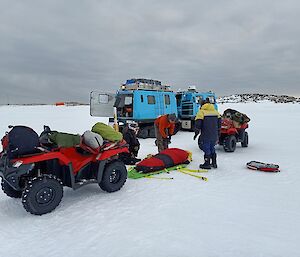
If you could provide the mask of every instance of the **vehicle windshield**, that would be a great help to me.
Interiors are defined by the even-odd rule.
[[[133,115],[133,94],[117,94],[114,106],[117,110],[117,116],[120,117],[132,117]]]
[[[132,105],[133,101],[133,97],[132,94],[119,94],[121,95],[117,95],[116,98],[114,105],[114,107],[120,108],[124,108],[123,107]]]
[[[215,104],[215,97],[213,96],[208,96],[207,98],[209,99],[210,103]]]

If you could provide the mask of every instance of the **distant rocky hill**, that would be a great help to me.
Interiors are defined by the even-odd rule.
[[[219,97],[217,100],[218,103],[230,103],[249,102],[255,102],[268,101],[278,103],[300,103],[300,98],[295,97],[291,96],[283,95],[260,94],[233,94],[235,95],[225,96]]]

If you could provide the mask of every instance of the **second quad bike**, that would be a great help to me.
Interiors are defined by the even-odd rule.
[[[219,140],[219,144],[224,146],[223,147],[226,152],[234,152],[236,148],[236,143],[240,142],[242,147],[248,147],[249,138],[248,133],[249,132],[245,131],[248,127],[248,123],[241,124],[239,127],[234,126],[234,124],[232,120],[228,119],[222,119],[221,128],[221,132]]]
[[[38,135],[30,128],[23,126],[14,126],[10,132],[6,134],[2,140],[3,151],[0,154],[0,175],[2,178],[1,186],[4,193],[10,197],[22,199],[22,203],[26,211],[36,215],[42,215],[50,212],[56,208],[60,203],[63,196],[63,187],[66,186],[74,189],[77,189],[84,185],[92,183],[98,183],[101,189],[107,192],[114,192],[120,190],[126,181],[127,177],[126,165],[117,158],[120,153],[128,152],[126,141],[116,142],[107,142],[98,149],[93,149],[81,142],[80,145],[69,147],[56,147],[52,149],[48,147],[44,147],[40,144]],[[11,141],[20,140],[19,147]]]

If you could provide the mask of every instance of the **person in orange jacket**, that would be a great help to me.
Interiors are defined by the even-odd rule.
[[[154,121],[156,139],[156,143],[158,147],[158,152],[160,152],[168,148],[168,145],[172,136],[174,132],[176,120],[176,114],[172,113],[174,114],[168,114],[160,116]]]

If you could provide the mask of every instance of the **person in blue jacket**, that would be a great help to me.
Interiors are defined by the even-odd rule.
[[[198,143],[199,147],[204,153],[204,163],[199,166],[202,169],[209,169],[212,167],[217,169],[217,157],[215,149],[215,146],[219,139],[220,132],[221,126],[221,116],[215,108],[214,105],[209,102],[209,99],[205,99],[207,100],[203,101],[201,107],[198,112],[195,119],[195,130],[194,141],[200,133]]]

